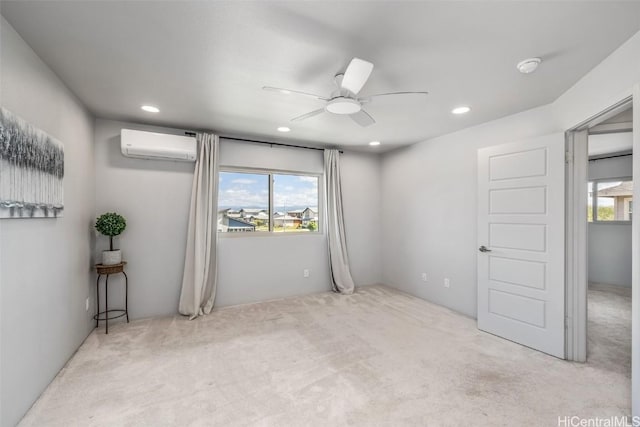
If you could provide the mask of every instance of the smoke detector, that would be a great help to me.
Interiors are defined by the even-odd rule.
[[[517,65],[517,69],[522,73],[524,74],[528,74],[534,72],[538,67],[542,61],[542,60],[543,59],[535,57],[537,58],[529,58],[519,62]]]

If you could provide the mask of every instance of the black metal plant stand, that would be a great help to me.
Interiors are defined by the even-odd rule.
[[[99,321],[105,321],[105,333],[108,334],[108,321],[111,320],[126,316],[127,323],[129,323],[128,312],[128,277],[124,271],[124,267],[127,263],[123,261],[119,264],[111,265],[96,264],[97,277],[96,286],[96,291],[97,313],[93,318],[96,322],[96,329],[99,325]],[[108,309],[108,281],[110,275],[122,273],[125,277],[125,309]],[[100,278],[105,275],[105,311],[100,311],[100,295],[99,288]]]

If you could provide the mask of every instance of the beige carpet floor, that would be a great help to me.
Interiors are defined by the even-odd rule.
[[[115,325],[106,336],[102,328],[93,332],[21,422],[23,426],[338,426],[345,425],[372,426],[557,426],[557,416],[578,415],[583,417],[628,415],[630,411],[630,381],[627,368],[607,366],[607,362],[580,364],[566,362],[476,330],[475,321],[428,302],[385,287],[361,287],[352,297],[326,293],[222,309],[192,322],[180,317],[156,318]],[[592,360],[600,354],[592,342]]]
[[[594,367],[619,373],[627,377],[631,377],[631,288],[611,285],[590,283],[588,294],[588,351],[587,356],[589,364]]]

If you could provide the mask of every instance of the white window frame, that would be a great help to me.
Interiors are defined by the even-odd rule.
[[[324,231],[323,223],[324,185],[323,174],[304,171],[278,169],[245,167],[225,166],[219,166],[219,173],[244,173],[268,175],[269,207],[268,205],[269,227],[269,231],[241,232],[218,232],[219,236],[235,238],[250,237],[298,236],[322,235]],[[286,175],[309,176],[318,178],[318,218],[317,229],[314,231],[307,231],[277,232],[273,231],[274,225],[274,189],[273,175]]]
[[[613,178],[600,178],[587,181],[592,184],[592,216],[593,220],[588,224],[599,224],[597,225],[605,224],[628,225],[632,223],[632,219],[626,220],[613,220],[609,221],[597,219],[597,210],[598,206],[597,199],[597,187],[599,183],[632,181],[633,183],[633,177],[615,177]]]

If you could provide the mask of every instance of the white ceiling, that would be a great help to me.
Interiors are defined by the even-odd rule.
[[[640,2],[329,2],[63,1],[2,1],[1,13],[38,54],[97,116],[191,129],[211,129],[222,134],[276,140],[363,147],[371,140],[383,141],[379,151],[411,143],[549,103],[640,29]],[[325,114],[291,125],[288,119],[321,107],[321,101],[260,90],[265,84],[328,95],[333,89],[333,75],[343,70],[354,55],[375,63],[375,69],[360,95],[392,91],[429,90],[429,96],[400,99],[380,98],[366,107],[378,124],[363,129],[346,117]],[[518,60],[538,55],[545,60],[536,74],[522,75],[514,69]],[[466,116],[452,116],[449,110],[464,103],[474,107]],[[138,109],[145,102],[159,106],[162,112],[154,116]],[[274,129],[288,124],[293,130],[285,136]]]

